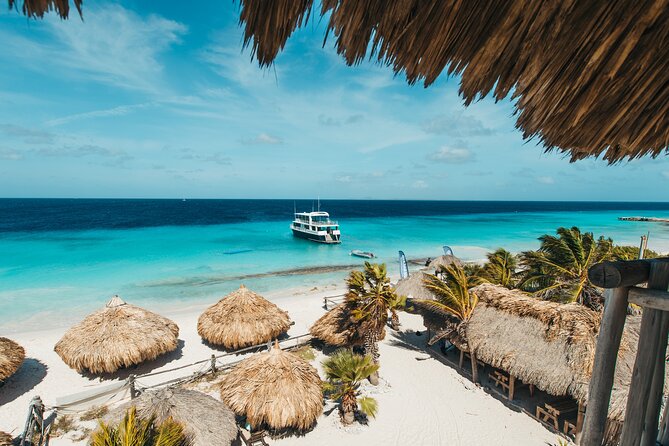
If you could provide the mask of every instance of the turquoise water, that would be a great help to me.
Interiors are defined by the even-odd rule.
[[[374,251],[394,275],[398,274],[397,251],[402,249],[409,258],[433,257],[441,254],[441,245],[448,244],[464,260],[480,260],[486,251],[501,247],[516,251],[538,248],[537,236],[553,232],[559,226],[578,226],[583,230],[612,237],[616,243],[638,245],[640,235],[650,232],[649,248],[669,253],[669,225],[659,223],[625,222],[616,219],[623,215],[649,215],[669,218],[669,211],[626,211],[484,213],[463,215],[361,218],[341,219],[342,245],[324,245],[293,238],[288,227],[290,221],[257,221],[200,226],[190,225],[108,229],[8,232],[0,234],[0,323],[4,332],[69,324],[102,305],[113,294],[118,293],[128,301],[153,308],[175,307],[211,302],[237,287],[242,283],[262,293],[304,286],[318,286],[342,283],[346,270],[321,270],[320,267],[359,265],[364,261],[347,255],[352,248]]]

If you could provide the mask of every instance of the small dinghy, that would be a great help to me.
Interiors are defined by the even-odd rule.
[[[352,250],[350,253],[351,256],[355,256],[358,257],[371,259],[376,257],[374,253],[365,251],[357,250]]]

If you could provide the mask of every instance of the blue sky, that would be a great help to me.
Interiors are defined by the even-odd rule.
[[[594,159],[572,164],[560,154],[547,154],[534,142],[524,142],[514,126],[513,104],[485,99],[465,109],[457,93],[459,79],[442,77],[432,87],[410,86],[388,68],[369,63],[348,68],[329,43],[322,49],[323,27],[316,22],[294,34],[272,68],[262,70],[241,47],[242,30],[238,27],[238,6],[229,1],[212,2],[199,9],[184,2],[151,2],[129,1],[86,3],[83,22],[76,16],[64,22],[52,15],[42,21],[31,21],[14,11],[0,11],[0,102],[0,197],[182,197],[223,198],[321,198],[665,201],[669,180],[669,158],[648,159],[612,166]]]

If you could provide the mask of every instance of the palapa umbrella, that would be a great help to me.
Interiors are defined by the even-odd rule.
[[[422,272],[412,273],[410,277],[401,280],[395,285],[395,290],[398,295],[405,296],[416,299],[433,300],[435,299],[435,295],[425,287],[424,281],[427,279],[428,275]]]
[[[13,446],[13,438],[10,434],[0,431],[0,446]]]
[[[460,259],[452,255],[442,255],[432,260],[428,265],[428,269],[432,271],[439,271],[443,267],[447,267],[453,265],[462,266],[462,263]]]
[[[315,368],[295,354],[281,350],[276,342],[275,347],[266,352],[255,354],[239,363],[226,375],[221,384],[221,398],[239,415],[245,416],[253,428],[268,428],[275,431],[291,430],[304,431],[312,427],[322,412],[323,402],[321,380]]]
[[[336,306],[319,318],[309,329],[311,336],[331,346],[338,347],[348,347],[363,344],[364,338],[359,326],[351,315],[344,303]],[[380,335],[379,340],[383,340],[385,336],[385,328]]]
[[[135,406],[138,416],[144,418],[155,417],[157,422],[161,423],[170,417],[175,421],[183,426],[185,432],[190,441],[189,446],[229,445],[237,439],[238,431],[234,413],[222,402],[202,392],[176,387],[143,392],[139,397],[117,408],[104,417],[104,421],[108,423],[117,423],[121,421],[129,408]]]
[[[104,308],[88,316],[80,323],[70,328],[56,345],[55,350],[67,365],[79,372],[87,370],[93,373],[112,373],[121,368],[152,360],[165,353],[175,350],[178,344],[179,327],[170,320],[157,314],[124,302],[120,297],[114,296]]]
[[[289,329],[291,323],[288,313],[284,311],[258,294],[241,285],[239,289],[234,291],[205,310],[198,320],[198,334],[209,343],[222,346],[229,350],[233,350],[265,343],[274,339]]]
[[[25,351],[20,345],[13,341],[4,337],[0,337],[0,382],[3,382],[17,371],[25,359]]]

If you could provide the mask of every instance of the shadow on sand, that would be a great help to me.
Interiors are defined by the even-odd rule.
[[[44,379],[47,373],[47,366],[38,360],[33,358],[26,358],[21,366],[16,373],[6,380],[4,384],[0,388],[0,406],[12,401],[31,390]]]

